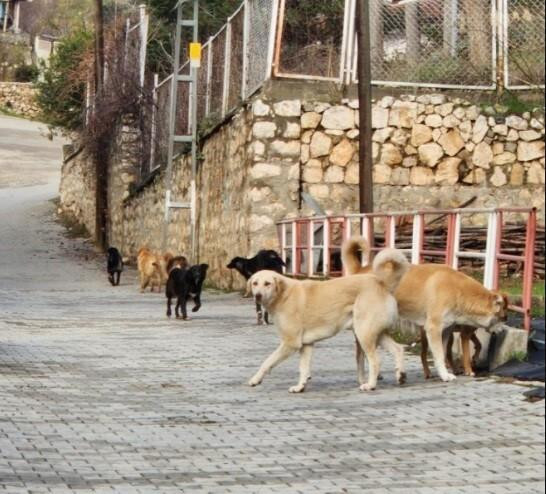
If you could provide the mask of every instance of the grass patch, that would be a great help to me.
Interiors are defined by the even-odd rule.
[[[525,362],[527,359],[527,353],[522,351],[516,351],[511,354],[510,355],[508,361],[517,360],[515,361],[521,362]]]

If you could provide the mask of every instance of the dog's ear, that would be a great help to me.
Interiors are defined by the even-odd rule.
[[[201,272],[204,274],[206,274],[209,267],[209,265],[207,264],[202,264],[200,265],[201,269]]]
[[[276,290],[278,294],[282,294],[285,290],[287,286],[287,285],[283,277],[279,275],[275,275],[274,279]]]

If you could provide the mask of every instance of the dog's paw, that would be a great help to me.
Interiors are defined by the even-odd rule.
[[[192,308],[192,312],[198,312],[201,306],[196,306]]]
[[[397,371],[397,381],[399,385],[403,385],[406,384],[407,380],[407,374],[404,372]]]
[[[305,388],[305,385],[298,384],[298,385],[290,387],[289,390],[290,393],[300,393],[304,392]]]
[[[458,378],[453,374],[448,372],[444,375],[440,376],[442,381],[445,382],[450,382],[455,380]]]
[[[371,385],[367,383],[360,385],[360,390],[364,392],[368,392],[373,391],[375,390],[375,386],[371,386]]]
[[[470,373],[465,372],[464,375],[468,377],[474,377],[476,376],[475,372],[468,372]]]
[[[255,376],[249,380],[248,385],[252,387],[255,387],[261,384],[262,380],[262,379],[256,376]]]

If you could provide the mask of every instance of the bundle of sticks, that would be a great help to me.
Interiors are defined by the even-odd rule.
[[[503,254],[515,255],[519,256],[524,254],[526,238],[526,226],[521,224],[509,224],[504,225],[504,232],[501,250]],[[487,227],[462,226],[460,247],[462,251],[468,251],[485,252],[487,236]],[[440,251],[445,249],[447,238],[447,230],[446,225],[435,222],[427,225],[425,229],[425,235],[424,250],[431,250]],[[545,279],[545,229],[544,225],[537,226],[535,249],[534,276],[539,279]],[[402,249],[412,249],[412,233],[411,224],[407,227],[402,226],[397,229],[396,246]],[[523,262],[501,261],[501,274],[506,275],[523,274]],[[462,268],[474,268],[483,267],[483,261],[478,260],[461,258],[459,263]],[[384,235],[378,232],[375,237],[375,245],[384,245]],[[438,262],[438,257],[425,257],[425,261]]]

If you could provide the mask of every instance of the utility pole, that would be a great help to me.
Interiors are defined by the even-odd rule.
[[[359,149],[359,213],[370,213],[374,211],[373,198],[373,169],[372,146],[372,102],[371,79],[371,56],[369,0],[357,0],[357,25],[358,47],[358,87],[360,126]]]
[[[95,71],[96,93],[99,93],[102,89],[104,78],[104,29],[103,8],[103,4],[102,0],[95,0]]]
[[[108,160],[106,143],[98,142],[94,158],[95,162],[95,181],[96,189],[95,206],[96,210],[95,221],[95,242],[101,248],[105,248],[107,240],[106,230],[107,224],[107,160]],[[95,0],[95,101],[100,101],[104,90],[104,69],[105,65],[104,52],[104,31],[103,4],[102,0]]]

